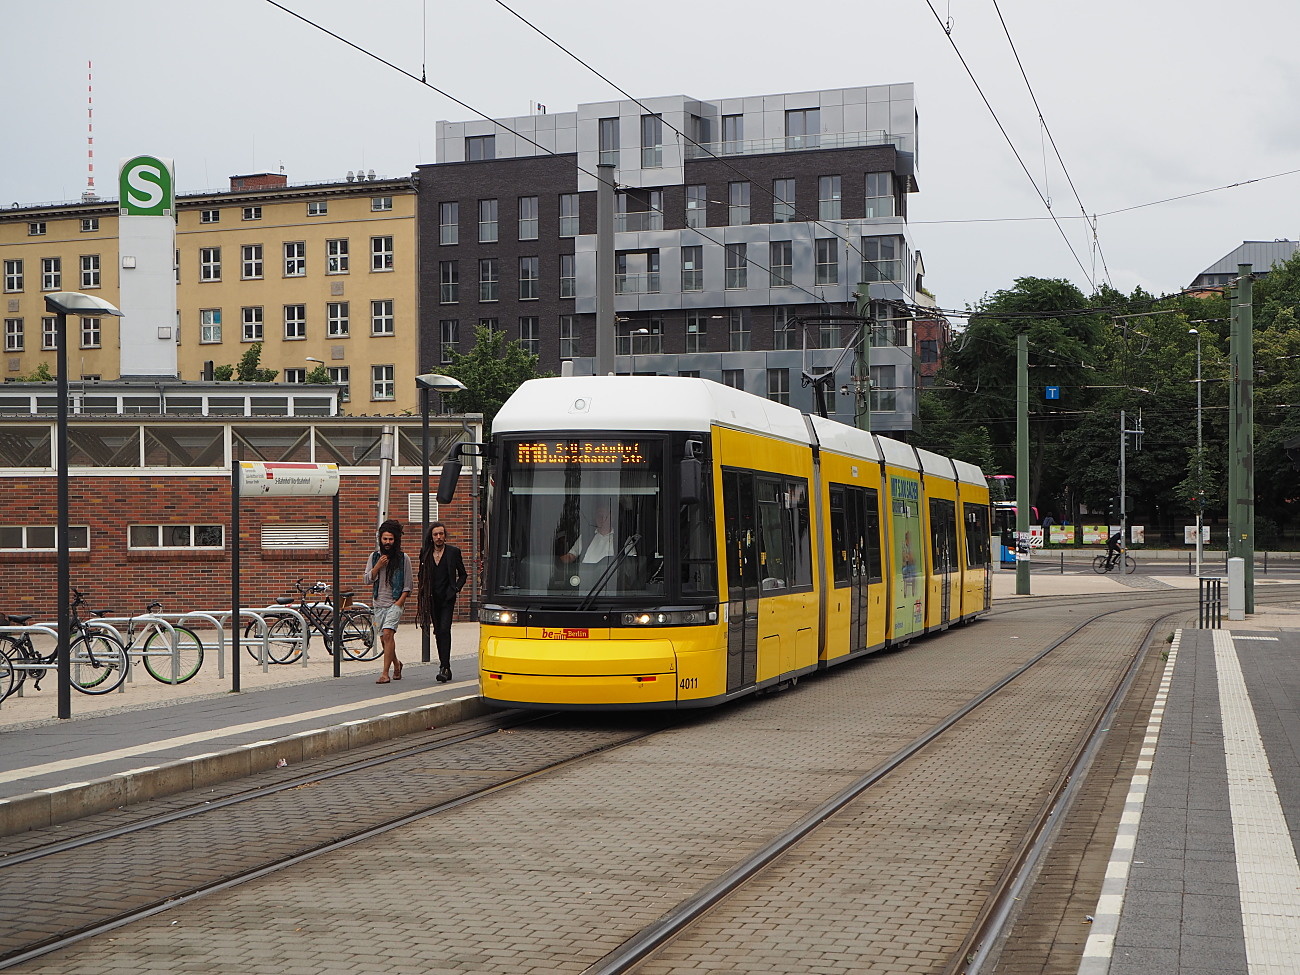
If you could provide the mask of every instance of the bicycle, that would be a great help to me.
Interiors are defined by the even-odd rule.
[[[129,672],[129,658],[123,645],[116,636],[96,630],[80,619],[78,609],[85,603],[82,594],[72,589],[74,598],[71,605],[71,628],[69,651],[71,686],[86,694],[103,694],[118,689]],[[45,655],[34,646],[30,633],[17,634],[0,634],[0,685],[9,684],[4,696],[20,689],[30,673],[33,686],[38,691],[46,671],[57,668],[58,658],[57,644]],[[33,616],[10,616],[0,612],[0,625],[25,626]],[[7,680],[2,671],[8,671]]]
[[[290,664],[298,661],[309,645],[313,631],[320,634],[329,652],[333,652],[333,625],[334,608],[329,584],[322,582],[306,588],[301,577],[293,584],[298,596],[277,597],[276,605],[295,608],[307,623],[305,632],[296,618],[284,615],[268,624],[267,635],[268,658],[277,664]],[[343,656],[348,660],[363,661],[376,659],[382,652],[382,646],[377,642],[372,613],[369,609],[351,608],[352,593],[345,592],[340,611]],[[243,631],[249,655],[260,661],[261,633],[257,622],[250,622]]]
[[[1100,554],[1095,557],[1092,563],[1093,570],[1101,575],[1115,570],[1119,570],[1121,554],[1116,555]],[[1123,566],[1122,570],[1124,574],[1132,574],[1136,568],[1136,560],[1126,552],[1122,553]]]
[[[175,680],[172,676],[173,666],[172,638],[165,627],[154,621],[148,621],[137,627],[136,616],[128,620],[125,649],[129,654],[137,645],[137,632],[144,637],[140,645],[145,670],[157,681],[168,684],[180,684],[192,679],[202,666],[204,655],[203,641],[191,630],[182,626],[174,626],[176,654]],[[144,616],[161,612],[162,603],[155,601],[147,605]],[[98,611],[91,614],[96,617],[108,616],[110,611]]]

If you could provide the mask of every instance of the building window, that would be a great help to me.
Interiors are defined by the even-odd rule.
[[[663,123],[661,115],[654,114],[641,116],[641,168],[662,168]]]
[[[330,239],[326,241],[327,247],[327,274],[346,274],[349,270],[349,239]]]
[[[732,226],[748,225],[750,221],[750,183],[746,181],[738,181],[728,183],[728,224]]]
[[[82,289],[99,288],[101,281],[100,255],[82,255],[80,258],[81,284]]]
[[[307,204],[307,216],[311,217],[316,216],[324,216],[328,214],[328,203],[325,201],[309,201]]]
[[[724,285],[726,289],[733,290],[747,288],[747,245],[743,243],[725,244],[726,261]]]
[[[57,525],[27,526],[5,525],[0,527],[0,551],[57,551]],[[68,526],[68,541],[70,550],[89,551],[89,526]]]
[[[5,259],[4,264],[4,292],[20,292],[24,290],[24,261],[20,259]]]
[[[560,254],[559,259],[559,298],[576,298],[576,256],[572,254]]]
[[[393,197],[388,196],[371,197],[371,212],[393,211]]]
[[[540,351],[540,337],[539,318],[530,316],[519,318],[519,342],[526,352],[532,355],[538,355]]]
[[[820,144],[820,109],[791,110],[786,112],[786,149],[796,149],[818,148]]]
[[[620,135],[619,130],[619,118],[600,118],[598,125],[599,155],[599,163],[619,166]]]
[[[221,309],[202,309],[200,313],[200,343],[205,344],[215,344],[222,342],[221,321]]]
[[[792,285],[793,246],[791,241],[771,241],[770,246],[770,287],[788,287]]]
[[[539,258],[534,256],[519,258],[519,300],[536,300],[538,295]]]
[[[439,321],[439,329],[441,353],[440,360],[442,364],[452,364],[458,351],[459,341],[459,321],[455,319]]]
[[[700,312],[688,312],[686,317],[685,336],[685,353],[695,353],[707,351],[707,330],[708,316]]]
[[[835,323],[822,323],[819,328],[819,347],[823,349],[834,349],[841,347],[841,330],[839,324]]]
[[[897,407],[896,369],[894,365],[872,365],[870,369],[871,379],[871,411],[876,412],[896,412]]]
[[[793,222],[795,218],[795,179],[778,179],[773,181],[773,195],[774,199],[773,212],[773,223]]]
[[[371,237],[371,271],[392,271],[394,266],[394,237],[386,236]]]
[[[838,238],[822,238],[816,240],[815,246],[816,250],[815,285],[838,285]]]
[[[578,351],[577,319],[575,315],[561,315],[558,322],[559,348],[559,358],[564,359],[571,359],[577,357]]]
[[[743,115],[723,115],[722,120],[723,154],[735,154],[743,151],[744,128],[743,123]]]
[[[81,232],[95,232],[99,230],[99,217],[87,217],[80,220]]]
[[[28,222],[28,236],[42,236],[46,234],[46,224],[44,221]]]
[[[441,245],[453,245],[458,244],[459,223],[459,203],[454,201],[439,203],[439,232]]]
[[[497,332],[499,328],[499,320],[495,317],[480,317],[478,321],[478,327],[487,329],[491,332]]]
[[[531,240],[538,239],[538,196],[527,196],[518,198],[518,240]]]
[[[790,375],[788,369],[768,369],[766,373],[767,385],[767,398],[773,402],[790,405]]]
[[[439,297],[440,303],[446,304],[458,302],[458,261],[440,261],[439,266],[439,276],[440,286]]]
[[[773,349],[777,351],[797,349],[801,346],[796,340],[797,332],[792,326],[792,320],[795,316],[793,309],[786,307],[778,307],[773,310]]]
[[[42,350],[45,351],[57,350],[59,346],[58,337],[58,319],[52,315],[47,317],[42,317]]]
[[[284,305],[284,339],[289,340],[300,340],[306,338],[306,308],[305,304]]]
[[[735,389],[744,390],[744,369],[722,369],[722,383],[725,385]]]
[[[287,383],[302,384],[306,382],[307,369],[299,367],[297,368],[285,368],[283,375],[283,381]]]
[[[703,290],[703,248],[701,244],[681,247],[681,288],[683,292]]]
[[[210,224],[220,222],[220,209],[205,209],[200,211],[200,224]]]
[[[478,238],[480,243],[496,242],[498,238],[498,201],[494,199],[478,200],[478,221],[479,225]]]
[[[731,351],[747,351],[751,349],[750,308],[731,308],[729,312],[729,347]]]
[[[200,248],[199,257],[200,274],[198,279],[202,282],[213,282],[221,280],[221,247],[216,247]]]
[[[262,206],[247,206],[242,208],[242,219],[246,221],[258,220],[262,219]]]
[[[561,194],[559,198],[559,236],[564,237],[576,236],[580,233],[579,194]]]
[[[841,215],[841,178],[838,174],[831,176],[821,176],[818,180],[818,207],[820,220],[839,220]]]
[[[898,259],[898,242],[896,237],[863,237],[862,242],[862,253],[863,257],[861,282],[896,281],[900,279],[900,263]]]
[[[394,299],[371,300],[371,335],[376,336],[391,336],[395,334]]]
[[[939,362],[939,344],[937,340],[931,339],[923,339],[919,341],[920,362],[924,364],[930,364]]]
[[[686,204],[685,223],[687,228],[699,228],[707,226],[707,187],[703,185],[687,185],[686,190]]]
[[[4,325],[5,331],[5,351],[10,352],[22,352],[24,348],[24,319],[20,318],[5,319]]]
[[[306,272],[305,257],[305,242],[288,242],[283,245],[284,257],[284,276],[305,276]]]
[[[350,313],[349,302],[327,302],[327,336],[333,338],[348,337],[350,333]]]
[[[473,136],[465,138],[465,157],[467,161],[486,161],[495,159],[495,136],[490,134],[485,136]]]
[[[241,249],[241,275],[243,279],[261,279],[263,275],[263,245],[259,244],[243,245]]]
[[[499,300],[499,271],[498,260],[494,258],[479,259],[479,302],[495,301]]]
[[[41,258],[42,272],[42,291],[61,291],[61,257]]]
[[[82,317],[80,321],[81,340],[80,345],[82,349],[95,349],[101,347],[101,333],[100,320],[96,318]]]
[[[889,172],[866,173],[866,196],[864,217],[869,218],[895,216],[895,201],[893,183],[893,174]]]
[[[339,387],[339,401],[345,403],[350,401],[350,367],[327,367],[327,372],[331,383]]]
[[[128,549],[186,548],[224,549],[224,525],[191,525],[163,524],[159,525],[130,525],[128,529]]]
[[[389,401],[395,399],[395,367],[391,365],[373,365],[371,369],[372,377],[372,401]]]
[[[244,306],[241,311],[242,315],[242,340],[246,342],[259,342],[263,340],[264,328],[264,314],[262,306]]]

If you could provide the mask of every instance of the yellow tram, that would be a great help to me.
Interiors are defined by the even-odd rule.
[[[712,706],[977,617],[991,605],[989,490],[979,468],[695,377],[605,377],[539,379],[521,385],[494,420],[487,577],[480,617],[480,675],[483,698],[499,706],[556,709],[658,709]]]

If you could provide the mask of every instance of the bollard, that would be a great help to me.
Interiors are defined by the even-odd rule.
[[[1240,557],[1228,558],[1227,564],[1228,576],[1228,617],[1230,621],[1239,621],[1245,619],[1245,560]]]

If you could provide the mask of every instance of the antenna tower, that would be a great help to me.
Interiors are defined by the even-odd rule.
[[[99,198],[95,190],[94,179],[93,120],[93,62],[88,62],[88,166],[88,176],[87,187],[82,195],[82,202],[97,202]]]

